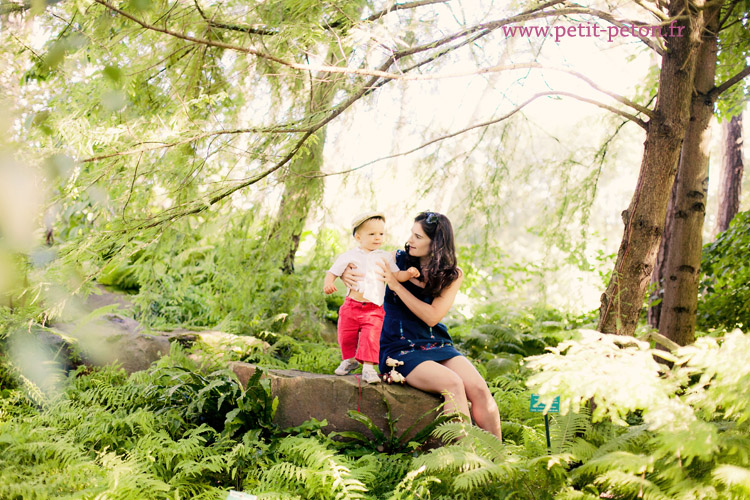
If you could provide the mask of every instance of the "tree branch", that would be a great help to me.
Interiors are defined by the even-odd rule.
[[[728,7],[724,16],[720,21],[718,25],[718,30],[720,31],[726,26],[724,26],[729,17],[735,8],[741,0],[733,0],[729,6]]]
[[[375,21],[394,11],[417,8],[423,6],[444,3],[446,3],[450,0],[420,0],[398,4],[394,4],[364,19],[364,21],[369,22]]]
[[[407,151],[378,158],[353,168],[341,171],[324,173],[316,173],[308,177],[324,177],[345,174],[364,168],[378,162],[411,154],[434,144],[474,130],[496,124],[509,118],[539,98],[549,96],[566,96],[596,105],[616,114],[622,116],[631,121],[646,129],[646,123],[635,116],[594,100],[566,92],[551,91],[536,94],[509,112],[497,118],[467,127],[463,129],[432,139]]]
[[[323,112],[324,116],[318,121],[303,127],[294,127],[292,123],[283,124],[272,127],[220,130],[202,133],[182,140],[96,156],[80,160],[83,164],[110,158],[143,153],[190,143],[195,141],[214,136],[253,133],[270,133],[274,134],[315,132],[341,113],[357,100],[371,91],[376,85],[378,78],[374,77],[371,81],[361,87],[360,91],[353,94],[346,100],[332,108]],[[653,119],[653,112],[648,108],[637,104],[624,97],[601,88],[586,76],[577,72],[563,68],[549,68],[537,63],[524,63],[507,66],[497,66],[471,71],[438,75],[398,75],[399,79],[410,80],[419,80],[441,78],[454,78],[522,69],[545,69],[567,73],[584,81],[597,91],[601,92]],[[634,122],[645,129],[645,122],[638,117],[594,100],[561,91],[537,95],[566,95],[599,106]],[[392,63],[388,59],[377,72],[382,72]],[[298,124],[309,120],[310,117],[293,122]]]
[[[139,154],[186,144],[205,138],[223,135],[232,135],[250,133],[271,133],[275,134],[286,133],[308,133],[312,128],[301,129],[269,127],[270,128],[251,128],[224,130],[213,131],[200,134],[181,140],[168,143],[160,143],[156,145],[124,151],[106,154],[87,158],[80,160],[81,163],[89,163],[120,156]]]
[[[219,41],[200,38],[152,25],[118,8],[104,0],[94,0],[98,3],[149,30],[163,33],[186,41],[248,54],[297,70],[325,73],[342,74],[353,74],[365,76],[374,76],[391,80],[396,79],[432,79],[441,77],[422,75],[414,77],[405,77],[401,74],[377,70],[350,68],[338,66],[302,64],[285,60],[276,56],[254,49],[231,44]],[[434,49],[462,37],[481,31],[492,31],[509,24],[556,15],[564,15],[574,13],[596,16],[609,16],[609,22],[616,22],[612,16],[602,12],[590,9],[577,7],[560,9],[549,11],[533,11],[504,19],[478,25],[468,28],[421,46],[409,48],[395,54],[391,57],[391,61],[425,51]],[[660,54],[662,49],[654,46],[646,37],[639,37]],[[549,4],[561,4],[564,0],[555,0]]]
[[[750,74],[750,65],[746,65],[743,69],[720,85],[719,86],[715,86],[712,90],[708,92],[708,96],[713,100],[717,98],[724,92],[745,78]]]
[[[264,26],[246,26],[234,25],[215,21],[211,18],[207,17],[197,1],[199,0],[194,0],[194,4],[201,17],[208,23],[210,27],[253,34],[262,35],[275,35],[279,33],[278,29],[268,28]]]
[[[636,4],[640,6],[652,14],[661,21],[666,21],[670,17],[662,11],[657,8],[657,7],[649,5],[640,0],[634,0]]]
[[[545,69],[567,73],[580,79],[596,90],[611,97],[621,103],[624,104],[653,119],[654,113],[650,108],[638,104],[618,94],[604,89],[600,87],[588,77],[578,72],[564,68],[552,67],[545,67],[541,65],[536,65],[541,69]]]
[[[272,28],[265,26],[247,26],[232,24],[216,21],[207,17],[196,0],[194,1],[196,8],[201,16],[212,28],[216,28],[252,34],[268,36],[278,35],[279,31],[277,28]],[[450,0],[420,0],[418,1],[409,2],[398,4],[394,4],[362,20],[365,22],[370,22],[375,21],[394,11],[412,9],[427,5],[446,3]],[[345,21],[335,21],[326,25],[326,28],[333,29],[343,26]]]
[[[147,230],[183,217],[200,213],[233,194],[239,190],[258,182],[287,164],[299,150],[313,132],[307,132],[295,145],[289,153],[281,160],[271,167],[261,172],[230,187],[217,190],[211,193],[199,200],[195,200],[188,203],[179,205],[164,211],[157,215],[148,219],[139,222],[120,231],[126,233]]]

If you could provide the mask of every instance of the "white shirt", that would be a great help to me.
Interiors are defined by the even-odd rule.
[[[396,264],[392,253],[381,250],[368,251],[358,247],[344,253],[339,256],[328,271],[337,276],[341,276],[350,263],[355,264],[358,272],[364,272],[364,278],[357,282],[356,290],[362,293],[363,297],[381,307],[384,301],[385,287],[385,283],[379,279],[375,273],[378,268],[377,263],[383,260],[388,264],[389,269],[393,272],[401,271]]]

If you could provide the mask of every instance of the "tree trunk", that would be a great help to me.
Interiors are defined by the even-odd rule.
[[[676,192],[678,185],[679,174],[679,169],[674,181],[669,200],[663,233],[660,243],[655,266],[652,274],[650,283],[651,295],[649,299],[649,303],[657,303],[648,307],[647,316],[648,323],[653,329],[658,329],[664,293],[664,287],[663,283],[666,272],[666,262],[670,244],[674,230],[674,205],[676,202]]]
[[[724,122],[722,127],[723,133],[723,157],[721,177],[718,196],[719,200],[719,208],[714,236],[727,230],[730,223],[739,210],[741,186],[744,168],[743,156],[742,113]]]
[[[290,163],[284,182],[284,192],[271,234],[280,256],[280,267],[287,274],[294,272],[294,261],[306,220],[310,211],[322,198],[324,187],[324,179],[318,176],[323,167],[323,152],[327,128],[325,125],[309,138],[306,145]],[[316,75],[312,80],[311,95],[307,110],[311,113],[319,112],[329,107],[333,101],[339,77],[325,73]],[[328,64],[334,64],[334,50],[340,53],[338,48],[329,50]]]
[[[701,37],[702,41],[697,57],[694,81],[695,91],[692,98],[690,121],[687,128],[680,159],[673,216],[674,224],[666,260],[666,275],[663,283],[664,293],[659,324],[659,333],[682,346],[694,342],[697,310],[697,301],[702,245],[703,224],[705,219],[708,177],[710,130],[709,126],[714,110],[714,100],[707,95],[714,86],[718,47],[717,34],[721,5],[720,1],[705,9],[706,26]]]
[[[682,27],[684,36],[665,38],[666,50],[662,60],[656,106],[653,117],[648,123],[644,152],[637,185],[629,207],[624,213],[625,229],[614,270],[606,291],[602,296],[598,329],[603,332],[633,335],[649,283],[663,230],[667,206],[689,117],[696,56],[700,45],[700,38],[704,25],[703,15],[700,11],[686,19],[675,20],[675,26]],[[671,0],[669,4],[669,15],[673,18],[684,13],[684,2]]]
[[[281,259],[281,268],[285,273],[290,274],[294,271],[294,261],[306,220],[311,208],[321,200],[324,189],[324,179],[316,176],[321,172],[323,164],[323,152],[327,127],[324,126],[309,138],[309,146],[298,154],[290,164],[284,184],[284,191],[274,226],[272,235],[279,247]]]

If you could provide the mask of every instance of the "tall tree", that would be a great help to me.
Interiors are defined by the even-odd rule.
[[[693,80],[700,40],[706,21],[703,10],[684,10],[684,2],[673,0],[667,3],[668,17],[683,31],[684,36],[665,38],[666,50],[662,58],[656,107],[647,127],[645,148],[637,184],[631,203],[623,215],[625,229],[612,276],[605,292],[602,296],[598,329],[607,333],[633,334],[652,272],[664,226],[664,219],[682,144],[689,119]]]
[[[324,188],[324,179],[319,176],[323,166],[323,152],[327,131],[326,125],[315,132],[306,148],[293,158],[285,174],[284,191],[271,233],[271,238],[277,240],[277,250],[283,272],[290,273],[294,271],[294,260],[308,215],[321,199]],[[328,73],[316,74],[310,81],[310,99],[307,105],[307,115],[313,117],[329,108],[333,102],[340,78]],[[336,63],[337,47],[331,47],[326,60],[331,66]]]
[[[203,12],[198,1],[151,2],[149,9],[139,10],[144,1],[120,6],[104,0],[71,5],[61,19],[55,42],[50,44],[45,60],[51,65],[61,53],[77,60],[74,74],[41,75],[48,81],[77,81],[77,95],[65,95],[66,105],[44,129],[51,132],[44,144],[68,144],[80,138],[80,145],[67,146],[82,164],[69,190],[78,194],[93,184],[106,185],[115,193],[115,209],[105,213],[107,228],[99,233],[104,243],[73,249],[87,256],[99,252],[111,256],[136,236],[185,216],[200,213],[265,178],[291,183],[305,172],[304,154],[323,144],[325,126],[363,97],[393,80],[436,76],[428,74],[445,55],[471,45],[503,27],[547,17],[573,15],[600,19],[629,34],[644,22],[623,20],[610,13],[559,0],[536,4],[521,13],[461,27],[449,34],[422,28],[416,36],[412,26],[395,25],[385,40],[376,29],[395,11],[422,8],[436,0],[369,5],[372,14],[364,19],[340,12],[360,4],[353,2],[331,4],[308,0],[214,4],[215,13]],[[665,11],[647,6],[667,32],[679,33],[665,38],[665,49],[647,36],[638,37],[663,56],[655,110],[600,88],[581,74],[584,81],[649,121],[586,96],[554,91],[540,92],[509,114],[465,128],[469,130],[499,122],[536,99],[551,95],[572,97],[616,112],[646,129],[645,149],[634,197],[624,215],[626,226],[613,277],[601,302],[600,329],[631,334],[640,311],[663,226],[666,207],[688,121],[697,53],[706,23],[704,0],[687,4],[674,0],[663,4]],[[110,68],[125,67],[127,97],[152,112],[146,115],[109,104],[109,111],[80,105],[92,89],[86,72],[118,73]],[[142,203],[140,217],[125,218],[126,209],[139,190],[155,192],[167,184],[174,169],[194,188],[189,199],[172,197],[180,202],[156,211],[152,203]],[[231,83],[184,102],[172,83],[187,78],[182,59],[193,57],[198,47],[205,47],[217,62],[203,69],[201,86],[223,80]],[[301,75],[342,75],[342,91],[326,94],[321,84],[320,92],[333,100],[319,107],[299,105],[313,85],[300,92]],[[338,43],[347,19],[360,30],[354,57],[325,61],[325,54]],[[165,166],[163,151],[191,143],[190,169],[177,154]],[[133,72],[130,66],[140,60],[135,48],[145,43],[158,55]],[[503,69],[490,63],[476,69],[481,72],[539,67],[533,63]],[[241,108],[256,95],[251,121]],[[309,185],[298,190],[290,184],[289,208],[296,192],[316,191]],[[286,101],[284,107],[268,98],[269,89]],[[295,231],[290,231],[290,257],[295,249]],[[197,108],[207,109],[198,121],[191,111]],[[62,85],[48,89],[61,94]],[[244,159],[238,167],[236,157]]]
[[[649,306],[647,312],[647,322],[654,329],[658,330],[662,307],[662,303],[664,295],[663,282],[666,271],[667,256],[669,252],[669,246],[672,241],[672,235],[674,231],[674,205],[676,201],[676,191],[679,186],[679,171],[678,169],[673,185],[667,209],[667,214],[654,268],[650,282],[651,295],[649,299]]]
[[[719,206],[714,235],[726,231],[735,215],[739,212],[741,187],[744,169],[743,150],[744,143],[743,138],[743,116],[741,112],[728,120],[722,121],[722,166],[720,175],[718,196]]]
[[[738,8],[738,2],[730,2],[724,6],[720,3],[710,3],[705,10],[709,21],[703,34],[696,67],[694,96],[691,106],[691,118],[687,129],[675,182],[672,190],[665,223],[665,228],[651,281],[653,305],[648,309],[648,322],[665,336],[682,345],[693,342],[695,327],[699,271],[708,180],[710,121],[713,116],[715,100],[730,88],[734,93],[743,86],[734,87],[727,84],[747,74],[747,66],[718,87],[715,83],[717,68],[737,67],[736,60],[744,61],[742,55],[748,51],[747,42],[736,43],[744,37],[738,36],[747,20],[747,12],[740,11],[737,19],[732,13]],[[717,66],[720,40],[723,45],[723,64]]]
[[[686,345],[693,342],[696,322],[697,301],[702,245],[702,233],[705,216],[708,187],[708,174],[710,133],[709,124],[714,112],[714,97],[709,94],[714,86],[718,46],[719,16],[723,2],[711,2],[704,10],[705,26],[702,32],[695,73],[693,94],[690,111],[690,118],[681,152],[676,183],[675,196],[672,212],[674,224],[666,255],[664,293],[659,324],[660,333],[680,345]]]

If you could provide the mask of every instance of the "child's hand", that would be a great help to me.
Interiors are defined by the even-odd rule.
[[[331,284],[329,285],[325,285],[324,288],[324,292],[327,294],[331,294],[337,291],[335,284]]]
[[[417,278],[421,275],[420,274],[419,270],[415,267],[411,267],[407,269],[406,272],[410,274],[412,278]]]

